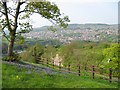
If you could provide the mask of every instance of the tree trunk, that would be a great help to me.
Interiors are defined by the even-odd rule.
[[[13,56],[13,49],[14,45],[15,35],[13,34],[10,35],[10,40],[8,46],[8,56]]]

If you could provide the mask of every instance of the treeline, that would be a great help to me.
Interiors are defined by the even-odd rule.
[[[25,60],[27,61],[36,63],[34,56],[35,55],[41,58],[41,59],[44,58],[49,60],[49,61],[53,60],[56,56],[57,53],[61,59],[62,57],[62,63],[65,67],[66,66],[69,64],[74,67],[75,65],[76,67],[76,63],[81,63],[82,65],[89,66],[93,65],[97,66],[101,68],[107,68],[118,69],[118,65],[119,63],[118,59],[120,50],[120,45],[117,43],[104,42],[100,42],[82,41],[75,41],[68,44],[64,44],[59,42],[60,41],[54,40],[26,40],[24,43],[20,44],[15,44],[14,49],[14,51],[18,51],[20,50],[25,52],[20,53],[21,60]],[[8,45],[7,41],[3,40],[2,50],[3,54],[3,57],[7,52],[7,45]]]
[[[56,48],[57,47],[61,47],[59,46],[63,44],[57,40],[39,40],[31,39],[27,39],[22,43],[16,43],[15,41],[14,50],[14,51],[18,52],[16,51],[23,51],[30,47],[35,45],[36,43],[42,45],[42,46],[46,46],[50,45]],[[2,43],[2,53],[4,57],[4,54],[7,54],[8,42],[5,38],[3,38]]]
[[[114,69],[118,69],[118,52],[120,52],[120,45],[116,43],[106,43],[92,42],[76,41],[74,42],[73,42],[69,44],[65,44],[58,47],[55,47],[51,45],[45,46],[43,46],[39,44],[37,44],[33,46],[28,47],[25,52],[21,53],[22,60],[25,60],[31,62],[35,62],[34,53],[36,53],[36,56],[40,57],[41,59],[44,58],[50,60],[48,61],[52,61],[56,56],[57,53],[62,59],[62,63],[65,67],[66,66],[69,64],[74,67],[77,63],[81,63],[82,65],[89,66],[93,65],[97,66],[101,68],[110,68],[110,67]],[[35,49],[36,47],[36,51]]]

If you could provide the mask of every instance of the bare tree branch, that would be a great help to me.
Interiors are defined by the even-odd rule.
[[[7,7],[6,2],[3,2],[4,12],[5,10],[5,15],[8,27],[9,31],[13,30],[12,29],[10,25],[9,19],[7,11]]]
[[[58,24],[55,24],[52,20],[48,19],[52,24],[56,25]]]
[[[13,14],[9,13],[9,14],[15,18],[15,16]]]
[[[1,11],[0,12],[5,15],[5,13]]]
[[[2,29],[3,36],[9,41],[10,41],[8,37],[7,38],[5,31],[4,33],[4,29],[7,25],[7,24],[3,26]]]
[[[15,21],[14,20],[15,24],[14,29],[15,31],[17,27],[17,20],[20,13],[20,6],[24,3],[26,2],[18,2],[17,8],[16,8]]]
[[[24,4],[26,2],[24,1],[25,2],[20,2],[20,5]]]
[[[25,9],[21,11],[20,10],[19,14],[25,12],[29,12],[29,10],[25,10]]]
[[[5,32],[4,31],[3,29],[2,33],[3,31],[3,36],[9,41],[10,41],[8,37],[7,37]]]
[[[2,32],[4,29],[7,25],[7,24],[2,27]]]

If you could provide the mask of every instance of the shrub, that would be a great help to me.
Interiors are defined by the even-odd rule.
[[[22,60],[34,63],[38,63],[38,61],[36,61],[37,56],[38,57],[41,57],[44,52],[43,48],[40,44],[36,44],[36,45],[28,47],[25,51],[26,52],[22,52],[20,55],[22,59]]]
[[[20,54],[14,53],[13,52],[13,56],[7,56],[2,58],[2,60],[9,61],[18,61],[22,58],[18,55]]]

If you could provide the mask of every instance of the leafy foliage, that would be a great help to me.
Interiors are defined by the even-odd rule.
[[[103,43],[87,42],[81,42],[75,41],[77,42],[73,42],[69,44],[63,45],[62,45],[59,47],[55,48],[53,44],[53,46],[49,45],[45,47],[43,47],[41,48],[40,44],[35,47],[37,47],[36,49],[37,55],[35,56],[38,56],[39,52],[42,51],[43,51],[43,54],[40,56],[47,59],[48,57],[48,60],[52,60],[52,58],[53,58],[57,55],[55,54],[59,54],[59,56],[63,59],[62,62],[64,66],[65,64],[65,66],[69,64],[71,64],[71,65],[76,67],[76,64],[80,63],[79,62],[83,65],[89,66],[93,65],[98,66],[105,65],[101,63],[105,57],[104,58],[103,51],[103,50],[109,48],[109,43]],[[32,57],[30,57],[34,54],[32,53],[33,51],[35,46],[30,46],[26,51],[21,54],[24,59],[23,60],[26,58],[26,60],[32,61],[36,60]],[[26,54],[28,57],[25,56]],[[40,48],[42,49],[39,49]]]
[[[53,60],[51,59],[55,57],[57,53],[57,49],[52,46],[48,45],[50,46],[46,46],[44,49],[44,54],[42,56],[43,58],[47,58],[49,61]]]
[[[12,6],[7,5],[7,3],[5,2],[8,8],[7,9],[8,12],[6,13],[12,17],[7,18],[9,19],[9,22],[10,26],[8,27],[14,27],[15,22],[16,23],[13,18],[15,18],[16,13],[15,15],[16,11],[18,15],[18,18],[16,18],[18,22],[17,26],[18,24],[20,28],[18,30],[17,27],[15,31],[17,31],[16,34],[17,35],[21,35],[21,33],[26,33],[31,31],[32,29],[32,25],[30,25],[30,23],[29,19],[32,14],[36,13],[40,15],[44,18],[48,19],[51,22],[56,25],[58,25],[65,28],[67,27],[67,22],[71,21],[67,18],[69,17],[67,16],[62,17],[62,13],[61,15],[60,10],[58,7],[55,3],[51,3],[51,2],[44,0],[42,0],[38,2],[16,2],[17,3],[14,7]],[[3,32],[4,28],[7,28],[7,21],[4,16],[5,15],[4,2],[1,1],[0,3],[1,7],[0,9],[0,13],[2,16],[0,20],[2,26],[1,27]],[[18,3],[21,6],[17,9],[19,9],[19,12],[18,12],[13,8],[17,8]],[[12,2],[13,5],[15,2]],[[22,7],[23,6],[22,10],[20,7]],[[9,28],[8,29],[10,32]],[[24,19],[24,23],[23,21]],[[4,33],[5,35],[5,32]]]
[[[118,69],[119,61],[119,57],[118,59],[120,50],[120,45],[118,43],[114,43],[113,45],[112,43],[110,47],[103,50],[104,60],[103,59],[103,64],[101,64],[105,67],[110,68],[111,67],[113,69]]]
[[[70,20],[69,21],[68,16],[64,16],[62,19],[61,15],[60,10],[55,3],[52,3],[48,1],[42,0],[39,2],[32,2],[28,3],[28,4],[25,9],[25,11],[30,11],[29,14],[36,13],[40,14],[41,16],[47,19],[53,23],[54,24],[59,24],[60,27],[62,27],[66,28],[67,27],[67,23],[64,22],[69,22]]]
[[[63,63],[66,64],[70,63],[74,66],[79,63],[83,65],[88,66],[94,65],[99,66],[100,63],[103,59],[103,54],[101,49],[103,49],[103,47],[100,47],[100,45],[96,43],[92,42],[81,42],[83,43],[79,42],[73,42],[73,43],[63,46],[59,49],[59,52],[60,54],[63,58]]]
[[[63,45],[59,46],[61,47],[56,48],[52,46],[49,46],[43,47],[43,51],[44,53],[39,57],[45,58],[45,60],[48,59],[48,61],[54,60],[53,59],[56,55],[57,54],[62,58],[62,62],[63,66],[68,66],[69,63],[72,66],[70,67],[76,68],[76,66],[79,62],[81,64],[81,68],[89,67],[93,65],[99,67],[97,68],[101,68],[106,69],[104,71],[104,73],[108,73],[108,68],[111,68],[115,70],[115,69],[118,70],[118,65],[119,60],[118,59],[119,45],[115,43],[116,44],[104,43],[87,42],[81,42],[75,41],[77,42],[73,42],[69,44]],[[27,53],[21,53],[23,54],[22,58],[26,57],[24,55],[27,54],[27,61],[28,59],[31,63],[32,62],[36,59],[32,57],[29,56],[32,56],[32,53],[28,53],[32,47],[31,47],[25,52]],[[113,75],[115,76],[119,75],[115,72],[113,72]],[[108,61],[109,57],[112,61],[108,63]],[[38,52],[37,54],[39,53],[39,49],[38,50],[37,48]],[[39,47],[39,45],[37,46]],[[99,69],[101,70],[103,69]]]
[[[18,61],[22,58],[19,56],[20,55],[14,52],[13,55],[14,56],[6,56],[2,58],[2,60],[9,61]]]
[[[1,27],[2,29],[0,31],[2,32],[3,36],[5,36],[7,40],[8,40],[10,44],[8,46],[8,56],[13,56],[13,54],[14,42],[19,40],[19,43],[17,44],[21,44],[24,40],[23,36],[22,38],[21,35],[22,33],[26,33],[31,31],[32,29],[32,25],[30,23],[30,19],[29,19],[32,14],[36,13],[47,19],[54,24],[64,28],[66,28],[68,24],[67,23],[71,21],[69,20],[68,16],[63,16],[62,18],[62,14],[61,14],[59,9],[55,3],[52,3],[48,1],[44,0],[42,0],[38,2],[34,2],[26,1],[22,0],[13,2],[10,4],[14,4],[12,5],[7,4],[10,2],[4,2],[3,0],[1,1],[0,2],[0,14],[1,18],[0,19]],[[4,30],[6,27],[9,32],[9,35],[6,35],[6,32]]]
[[[20,56],[21,56],[22,60],[23,60],[31,62],[36,62],[36,58],[34,57],[42,57],[40,56],[44,53],[43,46],[39,45],[41,44],[36,44],[36,45],[28,47],[25,52],[22,52]]]

